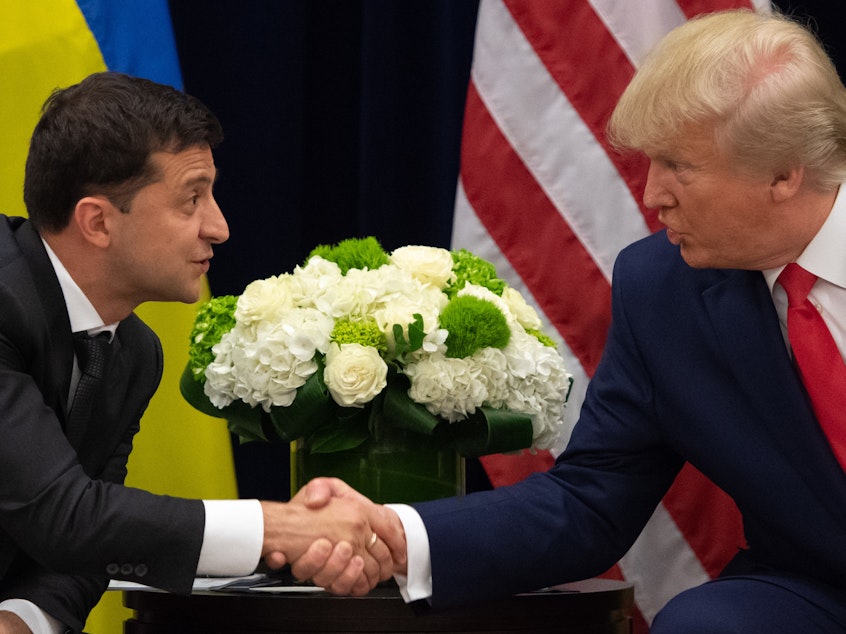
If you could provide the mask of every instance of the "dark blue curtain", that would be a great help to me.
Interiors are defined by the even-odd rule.
[[[221,119],[227,137],[215,155],[220,174],[215,193],[232,229],[230,241],[217,249],[209,279],[213,294],[239,294],[249,281],[292,270],[317,244],[373,235],[389,250],[408,243],[449,247],[458,165],[462,117],[471,59],[477,7],[476,0],[243,0],[172,0],[171,8],[186,90],[206,102]],[[234,447],[240,495],[283,500],[288,496],[288,447],[253,443]],[[472,484],[479,465],[471,464],[469,482],[471,488],[483,488],[487,483]]]
[[[448,247],[458,170],[462,116],[472,54],[478,0],[171,0],[170,5],[186,89],[209,105],[221,119],[227,138],[215,155],[220,177],[215,193],[231,227],[231,241],[217,249],[209,277],[213,294],[239,294],[248,282],[285,271],[300,263],[315,245],[354,236],[375,235],[388,250],[408,243]],[[253,443],[234,447],[240,495],[268,499],[288,498],[288,447]],[[827,0],[779,2],[787,12],[811,20],[836,58],[843,53],[838,4]],[[468,464],[468,489],[489,487],[476,461]]]

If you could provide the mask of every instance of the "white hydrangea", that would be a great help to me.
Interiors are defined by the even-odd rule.
[[[326,293],[332,291],[343,278],[340,268],[336,263],[326,260],[319,256],[312,256],[305,265],[296,267],[292,275],[291,295],[294,305],[303,308],[316,308]]]
[[[536,448],[552,448],[561,428],[571,376],[566,370],[563,360],[555,349],[544,345],[514,322],[509,343],[503,350],[485,348],[464,359],[447,358],[442,351],[431,354],[418,353],[413,361],[404,369],[411,381],[409,397],[416,402],[423,404],[432,414],[453,422],[464,419],[482,406],[501,408],[531,416]],[[489,298],[482,292],[483,299]]]
[[[439,327],[439,315],[449,300],[441,289],[453,279],[451,252],[431,247],[408,246],[391,253],[392,263],[374,270],[353,269],[343,276],[337,264],[316,256],[290,273],[252,282],[238,300],[235,312],[236,324],[213,349],[216,358],[206,369],[205,393],[215,406],[222,408],[238,399],[269,412],[271,407],[291,405],[299,389],[317,370],[319,356],[325,355],[324,379],[334,400],[344,406],[364,406],[386,388],[387,362],[393,360],[397,350],[392,327],[399,324],[406,338],[415,314],[422,315],[424,335],[422,347],[399,360],[411,383],[409,398],[451,423],[465,418],[483,406],[506,409],[531,416],[536,448],[551,448],[560,432],[570,378],[559,353],[525,332],[543,327],[537,313],[516,290],[506,288],[501,298],[485,287],[468,284],[458,293],[494,303],[503,313],[511,331],[510,343],[503,349],[485,348],[464,359],[446,357],[447,331]],[[355,344],[334,345],[329,342],[337,319],[373,319],[386,336],[389,352],[384,360],[375,349]]]
[[[459,359],[446,357],[441,354],[433,354],[407,365],[404,371],[412,383],[408,393],[412,400],[425,406],[428,411],[451,422],[461,420],[474,413],[488,398],[487,382],[483,376],[484,367],[472,358]]]
[[[552,447],[562,427],[565,407],[570,384],[571,376],[566,370],[563,359],[554,348],[542,344],[537,339],[519,328],[512,330],[512,337],[503,352],[507,360],[508,367],[506,372],[508,379],[507,397],[503,401],[503,406],[510,410],[532,416],[535,447],[545,449]]]
[[[205,393],[216,407],[223,407],[238,399],[252,406],[260,405],[269,413],[271,406],[288,406],[293,402],[296,392],[317,369],[316,352],[326,354],[334,321],[319,311],[307,308],[284,312],[276,321],[255,323],[250,325],[237,323],[212,349],[217,358],[206,367]]]

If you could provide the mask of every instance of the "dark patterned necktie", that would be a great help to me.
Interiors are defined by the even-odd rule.
[[[790,263],[780,275],[778,281],[784,288],[788,297],[787,326],[789,338],[795,361],[819,423],[825,433],[840,464],[846,469],[846,366],[831,334],[818,310],[807,297],[817,277],[794,263]]]
[[[74,347],[80,371],[80,377],[71,406],[67,428],[67,434],[72,446],[76,447],[88,425],[94,403],[103,381],[110,345],[110,335],[106,331],[91,337],[86,332],[74,333]]]

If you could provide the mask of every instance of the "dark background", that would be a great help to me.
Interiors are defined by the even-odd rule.
[[[231,240],[218,248],[209,278],[213,295],[240,294],[248,282],[293,269],[317,244],[373,235],[389,250],[409,243],[449,247],[459,159],[462,116],[472,54],[478,0],[169,0],[186,91],[202,99],[220,117],[227,139],[214,154],[220,175],[215,194],[230,224]],[[288,498],[288,446],[253,443],[234,447],[240,496],[284,500]],[[785,12],[809,22],[820,35],[843,75],[845,67],[839,0],[783,1],[776,3]],[[468,491],[490,486],[477,462],[468,460]]]

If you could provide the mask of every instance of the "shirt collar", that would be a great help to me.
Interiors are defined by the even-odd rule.
[[[119,323],[106,325],[90,301],[74,280],[47,242],[41,238],[56,274],[64,297],[72,332],[80,332],[85,331],[92,335],[102,332],[109,332],[112,338]]]
[[[846,240],[846,183],[840,187],[831,211],[823,225],[796,261],[801,266],[818,277],[842,288],[846,289],[846,249],[844,249],[844,240]],[[764,270],[763,273],[771,291],[778,277],[784,266],[773,269]]]

